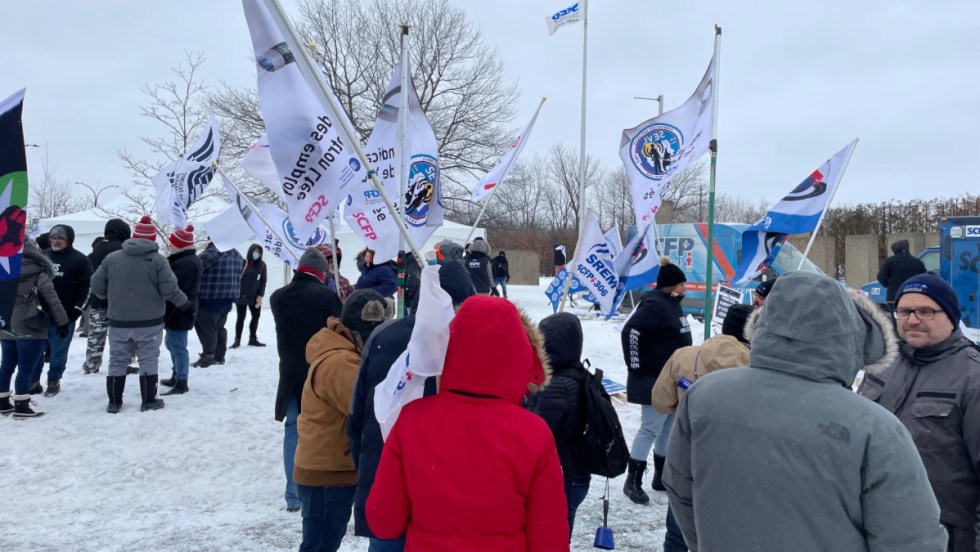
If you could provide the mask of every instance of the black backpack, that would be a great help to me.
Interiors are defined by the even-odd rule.
[[[629,451],[617,413],[602,383],[603,371],[597,368],[594,375],[583,369],[580,373],[581,388],[582,426],[573,454],[576,465],[592,474],[613,478],[626,472],[629,456]]]

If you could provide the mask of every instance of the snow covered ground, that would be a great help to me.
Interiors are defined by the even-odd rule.
[[[226,365],[191,369],[189,394],[167,397],[164,410],[140,413],[138,381],[130,376],[121,414],[106,415],[105,366],[98,375],[83,375],[84,339],[75,337],[59,396],[35,398],[45,417],[17,422],[8,416],[0,418],[0,496],[6,498],[0,522],[0,549],[31,551],[119,551],[139,548],[180,551],[285,551],[298,549],[301,538],[300,513],[286,513],[282,497],[284,482],[281,459],[282,425],[273,420],[273,407],[278,375],[274,325],[270,311],[263,310],[259,333],[267,348],[245,347],[228,351]],[[636,506],[622,494],[623,476],[610,482],[611,507],[609,524],[615,534],[616,550],[650,551],[662,549],[667,502],[665,494],[649,491],[649,472],[644,486],[652,496],[651,505]],[[625,383],[626,373],[619,342],[619,322],[589,319],[584,308],[570,310],[584,317],[585,357],[614,380]],[[578,511],[571,550],[591,550],[596,527],[601,526],[603,479],[594,478],[589,495]],[[510,298],[537,321],[552,312],[543,292],[547,281],[538,286],[509,286]],[[617,405],[629,443],[639,424],[639,406]],[[353,521],[341,551],[365,552],[368,541],[353,536]],[[161,377],[169,377],[171,364],[165,348],[161,356]],[[189,349],[194,360],[201,347],[191,331]],[[227,326],[233,334],[234,312]]]

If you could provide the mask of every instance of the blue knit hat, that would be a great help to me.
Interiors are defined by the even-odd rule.
[[[928,273],[912,277],[903,284],[895,300],[896,306],[905,293],[921,293],[935,301],[948,317],[955,328],[959,326],[961,318],[961,310],[955,290],[946,282],[934,274]]]

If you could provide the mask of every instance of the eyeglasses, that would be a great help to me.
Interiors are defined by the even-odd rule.
[[[942,311],[936,309],[924,307],[912,309],[904,308],[897,308],[894,313],[895,318],[903,320],[908,319],[913,312],[918,320],[922,321],[928,321],[933,319],[937,313]]]

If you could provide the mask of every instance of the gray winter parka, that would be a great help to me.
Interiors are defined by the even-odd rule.
[[[865,377],[859,392],[894,413],[910,432],[920,454],[940,506],[942,522],[974,533],[976,540],[980,535],[980,354],[957,328],[948,339],[934,346],[914,349],[904,342],[900,345],[901,357],[884,373]],[[980,550],[980,541],[975,545]]]
[[[107,316],[111,327],[150,327],[163,324],[167,300],[182,309],[190,308],[189,298],[179,289],[177,279],[167,261],[158,251],[158,245],[153,241],[142,239],[130,239],[123,243],[121,250],[109,254],[92,277],[91,290],[95,296],[108,301]]]
[[[691,551],[714,552],[820,552],[945,552],[947,536],[939,520],[939,508],[911,437],[903,425],[886,410],[856,394],[849,388],[860,368],[881,369],[895,357],[895,340],[890,323],[873,305],[860,308],[851,293],[826,276],[796,271],[779,278],[754,323],[749,367],[719,370],[697,380],[680,402],[669,443],[664,476],[671,508]]]
[[[29,339],[48,339],[48,330],[35,331],[24,327],[23,322],[26,316],[27,299],[33,288],[37,288],[38,303],[54,324],[58,327],[69,323],[68,317],[58,297],[53,284],[54,270],[52,263],[33,243],[27,241],[24,246],[20,272],[18,279],[17,292],[11,319],[11,329],[18,333],[29,335]],[[0,339],[13,339],[12,335],[0,334]]]

